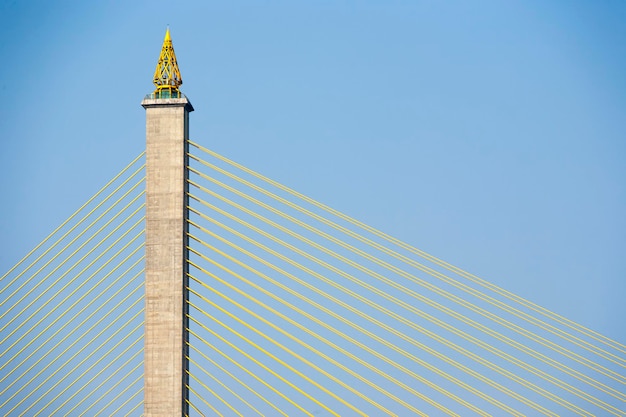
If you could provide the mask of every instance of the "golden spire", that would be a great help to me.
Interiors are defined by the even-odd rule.
[[[170,35],[169,27],[168,26],[163,43],[162,48],[155,72],[153,82],[156,86],[155,95],[160,98],[176,98],[180,96],[178,88],[182,83],[182,78],[178,66],[173,46]]]

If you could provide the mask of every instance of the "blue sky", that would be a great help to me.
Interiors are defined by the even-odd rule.
[[[170,27],[184,82],[182,89],[197,110],[191,115],[191,137],[199,143],[447,261],[618,340],[625,341],[626,245],[626,80],[626,6],[620,2],[537,2],[330,1],[186,2],[176,6],[171,2],[5,2],[0,3],[1,26],[0,107],[0,196],[0,269],[7,270],[141,151],[144,146],[144,111],[139,101],[153,89],[151,81],[166,25]]]

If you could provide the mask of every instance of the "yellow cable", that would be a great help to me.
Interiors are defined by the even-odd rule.
[[[202,328],[246,357],[265,370],[273,375],[292,388],[308,398],[310,397],[284,378],[249,354],[238,347],[223,337],[218,333],[209,328],[188,314],[187,317]],[[309,417],[313,417],[314,416],[280,391],[276,391],[278,394],[305,414],[309,415]],[[197,309],[195,305],[188,301],[189,305]],[[198,311],[203,312],[202,310],[198,309]]]
[[[79,272],[51,297],[46,301],[33,313],[10,333],[3,341],[11,336],[27,323],[27,321],[34,317],[51,302],[56,301],[55,298],[64,290],[75,281],[87,270],[91,267],[120,241],[140,223],[143,222],[143,217],[115,241]],[[143,229],[138,234],[129,241],[120,251],[124,250],[143,234]],[[67,275],[68,270],[56,280],[59,281]],[[1,354],[3,355],[17,343],[15,342]],[[90,255],[95,249],[84,255],[83,259]],[[52,310],[53,311],[61,305],[57,304]],[[62,316],[68,313],[68,309],[61,314]],[[42,294],[41,294],[30,303],[35,302]],[[34,327],[33,327],[24,334],[28,334]],[[49,311],[44,318],[45,318],[51,314]],[[36,326],[44,319],[40,319]],[[114,229],[111,233],[115,233]],[[78,264],[77,262],[72,268]],[[66,301],[67,297],[62,301]],[[87,282],[85,281],[83,285]]]
[[[482,410],[478,409],[469,403],[439,387],[413,372],[382,355],[324,322],[305,312],[294,305],[283,300],[272,293],[246,279],[233,271],[214,261],[199,255],[216,266],[275,300],[313,321],[319,325],[363,349],[387,363],[406,373],[414,378],[480,414],[485,414]],[[347,356],[394,383],[402,387],[423,400],[449,414],[452,412],[444,408],[438,403],[434,402],[396,379],[383,373],[346,350],[339,347],[335,344],[274,309],[252,297],[226,281],[200,267],[192,261],[188,261],[192,266],[247,298],[333,348],[338,350]],[[499,402],[475,390],[455,378],[449,379],[479,396],[506,410],[513,414],[516,414],[514,410]],[[358,378],[362,381],[410,409],[414,412],[421,413],[387,391],[363,378]],[[319,355],[336,366],[356,377],[355,373],[319,351]],[[447,377],[445,373],[428,364],[424,361],[417,359],[421,365],[442,376]],[[295,292],[289,292],[295,296],[319,308],[317,303],[300,296]],[[337,315],[332,316],[358,330],[357,326]],[[249,267],[247,268],[264,279],[271,281],[269,277]],[[206,288],[214,292],[217,291],[190,275],[189,276]],[[410,359],[415,360],[415,355],[405,355]],[[386,343],[388,347],[392,344]],[[194,253],[199,254],[192,249]]]
[[[533,350],[515,341],[510,340],[513,344],[506,342],[510,345],[516,345],[517,348],[524,351],[532,356],[541,360],[545,363],[549,364],[578,379],[591,385],[612,396],[621,400],[625,400],[626,396],[622,393],[572,369],[564,365],[559,362],[537,353]],[[320,248],[321,246],[273,222],[233,202],[210,191],[198,186],[201,189],[208,192],[213,196],[224,201],[261,220],[283,231],[288,234],[306,242],[315,247]],[[256,231],[261,234],[265,233],[234,216],[205,202],[201,199],[190,194],[191,198],[212,209]],[[345,258],[325,249],[319,249],[342,261]],[[502,341],[499,335],[490,329],[484,331]],[[555,379],[546,373],[543,373],[545,379]],[[303,253],[292,246],[286,245],[293,250],[301,254]],[[362,267],[356,267],[367,273]],[[577,389],[566,383],[572,389],[577,390]],[[269,238],[277,241],[273,236]],[[485,325],[483,329],[488,329]],[[587,395],[578,390],[583,395]],[[193,185],[197,185],[190,181]],[[306,254],[302,256],[310,256]]]
[[[85,203],[78,209],[25,256],[0,278],[0,282],[3,280],[18,267],[53,236],[75,217],[87,206],[93,201],[133,165],[142,157],[144,156],[145,152],[143,152],[138,156],[119,173],[112,179],[108,182]],[[18,279],[26,271],[35,263],[48,253],[60,241],[69,233],[75,229],[79,225],[101,205],[98,205],[86,215],[74,226],[60,238],[33,262],[7,285],[0,289],[0,295]],[[117,190],[116,189],[99,204],[102,204],[108,200]],[[137,171],[129,177],[129,179],[133,177],[138,171]],[[140,168],[141,169],[145,168],[143,164]]]
[[[349,294],[355,297],[355,293],[346,290],[338,284],[302,266],[281,254],[276,252],[241,234],[232,230],[228,230],[232,233],[238,234],[241,237],[260,248],[309,273],[340,290]],[[221,241],[254,258],[272,268],[271,264],[270,264],[239,247],[211,232],[203,228],[200,229]],[[530,402],[525,398],[509,390],[505,387],[500,386],[500,391],[507,392],[519,400],[534,408],[540,407],[536,405],[533,406],[534,403]],[[420,310],[416,309],[412,306],[408,305],[404,302],[401,306],[423,317],[428,318],[428,316]],[[356,298],[367,303],[382,312],[389,315],[386,309],[382,308],[376,304],[360,296]],[[536,386],[522,379],[521,379],[513,374],[508,373],[510,377],[514,378],[518,382],[532,389]],[[240,263],[217,249],[205,243],[200,241],[201,243],[220,254],[227,257],[235,262]],[[424,333],[423,328],[408,321],[406,324],[419,331]],[[497,371],[498,369],[488,361],[482,360],[480,363]],[[378,293],[391,301],[395,301],[389,295],[377,289],[374,292]],[[480,374],[472,374],[487,383],[493,386],[493,382],[487,379],[483,379]],[[343,273],[344,276],[358,284],[361,285],[360,281],[347,274]],[[441,338],[435,339],[443,343],[448,343],[445,339]],[[465,349],[459,348],[457,346],[456,350],[462,353],[466,351]],[[544,390],[544,396],[553,396],[553,395]],[[206,219],[218,224],[219,222],[213,219]],[[200,227],[191,221],[189,222],[196,227]],[[207,259],[210,263],[215,263],[213,260]],[[281,270],[280,272],[292,277],[292,276],[285,273]],[[226,227],[220,223],[220,227]],[[503,370],[504,374],[509,371]],[[316,258],[311,259],[317,262]],[[455,345],[450,345],[453,349]],[[200,253],[199,256],[204,257]],[[445,360],[447,359],[441,358],[439,358]]]
[[[41,324],[64,303],[72,298],[71,297],[103,269],[140,237],[143,232],[141,232],[133,238],[113,255],[95,271],[91,275],[85,279],[60,301],[56,300],[59,295],[79,278],[81,277],[82,273],[90,267],[109,251],[113,248],[110,246],[106,249],[93,261],[85,268],[78,273],[75,277],[70,280],[59,290],[52,296],[19,326],[15,328],[11,334],[15,333],[19,329],[39,312],[48,304],[54,300],[55,306],[51,309],[33,325],[29,325],[28,330],[21,334],[19,339],[9,346],[1,355],[5,354],[17,344],[21,342],[31,331],[35,329]],[[81,301],[98,285],[102,282],[103,278],[71,305],[65,309],[63,313],[59,316],[43,330],[37,335],[29,341],[28,345],[34,342],[38,337],[55,323]],[[129,257],[141,248],[140,245]],[[122,261],[123,262],[127,261],[128,257]],[[113,243],[118,244],[119,240]],[[129,229],[127,233],[133,230]],[[126,236],[124,234],[120,239]],[[26,346],[21,349],[26,349]]]
[[[195,361],[191,357],[187,356],[187,360],[192,364],[198,368],[213,380],[225,389],[232,395],[242,402],[257,413],[262,415],[258,410],[242,397],[225,384],[218,378],[216,377]],[[193,377],[196,381],[198,379],[188,371],[189,375]]]
[[[112,310],[109,310],[93,325],[89,329],[76,339],[73,343],[68,346],[52,360],[47,363],[40,371],[27,382],[20,387],[15,393],[1,404],[0,408],[4,407],[6,404],[32,382],[38,378],[44,372],[58,359],[63,355],[96,326],[109,315]],[[87,345],[91,344],[94,340],[110,328],[117,320],[112,321],[94,337],[87,343]],[[58,367],[56,371],[43,382],[40,385],[40,386],[48,380],[66,365],[67,361],[62,366]],[[131,309],[142,299],[138,299],[122,313],[122,315]],[[21,401],[22,402],[40,387],[39,386],[35,389],[30,391],[26,398]],[[5,388],[3,392],[9,389],[14,383],[18,381],[16,378],[9,386]],[[44,359],[45,355],[38,359],[37,363]],[[117,315],[119,319],[121,315]]]
[[[122,391],[115,396],[108,404],[113,404],[119,398],[124,394],[133,386],[143,378],[143,375],[141,375],[138,377]],[[118,414],[116,413],[135,397],[140,394],[144,390],[142,385],[134,394],[116,408],[110,415],[114,416]],[[106,409],[103,408],[93,416],[96,417],[100,415]]]
[[[189,305],[195,308],[207,317],[213,320],[248,343],[297,375],[315,385],[315,382],[311,380],[303,374],[278,357],[235,330],[215,317],[202,310],[190,301],[186,301]],[[249,354],[220,336],[217,337],[219,338],[227,343],[245,356],[252,360],[258,365],[282,381],[296,391],[316,404],[335,416],[340,417],[337,413],[318,400],[295,385],[259,361],[254,358]],[[322,388],[317,383],[318,388]],[[199,324],[195,319],[194,321]]]
[[[456,318],[496,338],[529,354],[534,357],[543,358],[542,361],[558,368],[562,370],[567,367],[559,362],[537,352],[518,342],[504,336],[483,325],[469,319],[453,310],[441,305],[418,293],[402,286],[382,275],[374,272],[318,244],[276,224],[271,222],[276,227],[282,230],[286,233],[303,241],[367,274],[376,278],[399,290],[412,296],[427,304]],[[328,264],[323,262],[321,263],[312,255],[284,242],[270,234],[197,197],[190,194],[190,197],[211,209],[225,216],[294,251],[343,276],[346,274],[337,270]],[[611,395],[616,396],[621,399],[624,398],[623,394],[585,375],[582,379],[598,388],[598,385],[606,387],[606,389],[599,388],[605,392],[612,391]],[[238,233],[216,221],[216,219],[205,219],[217,224],[234,234]],[[205,218],[203,214],[190,207],[190,211]],[[583,375],[569,368],[572,374]],[[248,237],[239,235],[244,239],[249,239]]]
[[[133,414],[139,407],[143,405],[143,400],[141,400],[127,413],[126,413],[124,417],[127,417]]]
[[[42,279],[36,284],[24,295],[17,301],[13,305],[13,306],[0,316],[1,320],[13,308],[24,300],[54,273],[82,249],[96,236],[102,231],[123,212],[119,211],[116,215],[101,227],[76,249],[62,262],[58,265]],[[49,285],[47,289],[40,293],[29,305],[12,317],[0,330],[2,331],[21,315],[22,312],[27,309],[46,292],[60,280],[58,279]],[[18,291],[44,269],[48,265],[58,257],[63,252],[59,252],[53,257],[33,275],[26,280],[16,291]],[[75,241],[68,243],[62,250],[63,251]],[[94,248],[99,246],[104,240],[100,240]],[[121,224],[124,224],[129,218],[128,216]],[[112,233],[111,231],[104,239],[108,238]],[[138,199],[143,193],[141,193],[134,199]],[[77,262],[80,262],[86,257],[84,256]],[[1,345],[7,339],[5,338],[0,343]],[[11,297],[16,293],[14,292],[8,297]],[[104,212],[101,216],[105,214]]]
[[[302,194],[220,155],[191,141],[187,141],[193,146],[208,154],[284,191],[350,223],[364,230],[447,269],[481,286],[497,293],[502,296],[518,303],[573,330],[577,331],[593,339],[622,352],[626,354],[626,345],[620,343],[592,330],[527,300],[463,270],[433,256],[372,227]]]
[[[0,384],[16,370],[41,349],[71,323],[75,318],[80,316],[87,309],[92,306],[95,301],[103,294],[104,294],[121,280],[128,272],[134,268],[143,260],[143,256],[139,259],[122,273],[112,282],[107,287],[101,291],[76,313],[72,319],[64,322],[55,332],[44,341],[38,344],[38,347],[34,350],[10,371],[0,379]],[[10,358],[8,358],[4,364],[0,367],[0,371],[9,364],[14,362],[18,358],[20,354],[39,338],[43,334],[47,331],[63,317],[59,316],[54,320],[34,337],[29,340],[19,351]],[[126,260],[124,260],[114,269],[109,272],[84,295],[81,300],[98,286],[112,275]],[[134,254],[143,247],[143,241],[129,256]],[[122,288],[125,288],[131,281],[127,281]],[[76,303],[69,307],[73,308]]]
[[[88,360],[103,346],[107,343],[144,311],[142,309],[132,317],[110,336],[99,346],[87,356],[56,382],[56,383],[37,399],[29,405],[30,406],[19,415],[22,416],[50,392],[55,387],[80,366]],[[60,367],[56,370],[41,383],[17,404],[19,405],[37,391],[54,376],[80,354],[83,353],[83,348],[73,355]],[[100,356],[96,363],[98,363],[112,351],[125,341],[132,334],[141,327],[143,326],[143,322],[142,322],[131,330],[110,349],[105,354]],[[101,332],[86,345],[87,346],[103,332]],[[14,410],[13,409],[9,411],[9,413]]]
[[[86,227],[75,237],[34,273],[27,279],[16,289],[8,296],[3,299],[0,303],[0,307],[9,300],[45,268],[50,264],[68,248],[87,232],[93,226],[126,197],[126,196],[143,182],[143,178],[138,182],[121,197],[117,200]],[[20,302],[37,287],[43,281],[41,281],[16,303],[16,304]],[[92,233],[92,236],[83,243],[83,246],[91,240],[96,235]],[[13,279],[15,280],[21,277],[27,270],[25,270]],[[70,257],[76,253],[75,250]],[[4,313],[0,318],[4,317]],[[96,234],[100,232],[99,230]],[[61,239],[65,237],[64,235]]]
[[[138,355],[143,353],[143,348],[136,352],[120,366],[115,371],[111,373],[87,394],[82,396],[80,401],[74,405],[71,409],[67,411],[64,417],[71,416],[73,411],[80,406],[83,402],[89,398],[102,388],[106,384],[121,370],[126,368]],[[90,401],[90,405],[87,409],[82,411],[81,415],[85,414],[90,409],[114,389],[119,381],[123,381],[140,368],[143,364],[143,360],[141,360],[114,384],[110,384],[109,388],[94,401]]]
[[[73,327],[71,331],[62,339],[60,340],[34,363],[25,371],[21,374],[23,375],[27,374],[32,369],[36,366],[51,352],[59,346],[72,335],[77,331],[96,314],[103,308],[125,288],[129,284],[140,275],[144,271],[140,271],[123,286],[119,290],[103,303],[79,324]],[[104,315],[98,322],[90,327],[84,334],[88,333],[90,331],[113,311],[144,286],[142,282]],[[19,381],[22,376],[17,376],[0,394],[0,395],[4,394],[12,385]]]
[[[129,345],[112,359],[107,360],[107,363],[101,368],[85,383],[81,383],[81,387],[74,391],[72,395],[69,397],[48,415],[55,415],[55,413],[87,386],[91,383],[110,367],[133,347],[144,338],[141,334],[134,342]],[[51,406],[54,401],[69,390],[75,384],[96,366],[100,361],[106,357],[106,355],[101,357],[77,377],[76,377],[72,383],[67,385],[52,399],[47,402],[34,416],[35,417],[41,414],[47,407]],[[117,382],[120,383],[123,379]]]
[[[204,415],[192,402],[187,399],[186,398],[186,403],[192,408],[200,415],[204,417]],[[187,388],[189,389],[189,387],[187,384]],[[186,417],[189,417],[187,414]]]
[[[283,394],[264,380],[240,364],[225,353],[190,329],[187,329],[188,332],[202,342],[207,346],[217,352],[249,375],[268,388],[288,401],[291,401],[287,398],[285,398]],[[265,402],[285,417],[289,416],[259,393],[245,384],[241,383],[247,388]],[[192,345],[189,344],[194,350],[206,359],[209,358]]]
[[[220,306],[200,294],[191,288],[186,288],[193,294],[207,303],[216,308],[246,327],[282,349],[302,362],[349,390],[353,389],[303,357],[279,342],[255,328]],[[279,358],[280,363],[287,367],[302,378],[336,400],[340,402],[358,414],[366,417],[367,415],[357,408],[323,386],[300,372],[290,367]],[[205,287],[252,315],[256,318],[269,324],[266,320],[243,306],[222,293],[213,288]],[[373,404],[390,415],[394,415],[390,411],[374,402]],[[251,344],[250,340],[237,333],[237,335],[243,338]],[[189,275],[189,277],[200,283],[200,281]],[[316,354],[320,352],[311,348]],[[266,350],[262,350],[264,353],[269,354]],[[288,335],[285,331],[283,334]],[[276,327],[277,331],[280,328]]]
[[[223,403],[236,414],[241,417],[245,417],[241,413],[236,410],[232,405],[204,383],[193,375],[187,370],[186,373],[206,390],[211,394],[218,399]],[[201,397],[188,385],[189,390],[198,396],[205,404],[210,405]]]
[[[239,383],[239,384],[258,397],[281,414],[286,417],[287,415],[264,397],[247,384],[218,363],[203,353],[199,349],[187,342],[187,345],[197,353],[227,375]],[[188,329],[189,333],[195,336],[199,340],[209,347],[209,348],[214,350],[254,378],[269,388],[273,390],[269,385],[250,371],[245,368],[240,364],[229,356],[207,341],[192,331]]]
[[[213,406],[196,393],[191,386],[187,385],[186,384],[186,388],[191,392],[194,394],[203,402],[216,414],[222,417],[223,417],[223,414],[221,413]],[[221,397],[216,397],[219,398]]]
[[[424,272],[513,315],[573,344],[599,356],[620,366],[626,367],[626,360],[579,338],[546,323],[528,314],[506,304],[450,277],[385,247],[320,216],[247,181],[198,159],[194,158],[206,166],[214,169],[276,200],[358,240],[418,269]],[[190,171],[215,184],[300,226],[338,244],[347,249],[366,257],[367,253],[346,244],[342,241],[283,212],[215,179],[200,172],[192,167],[188,167]],[[212,195],[216,196],[232,205],[230,201],[190,180],[191,184]]]

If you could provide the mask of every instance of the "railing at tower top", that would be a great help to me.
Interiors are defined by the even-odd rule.
[[[582,415],[624,415],[626,347],[546,310],[315,201],[191,141],[189,159],[189,415]],[[0,415],[142,415],[143,342],[143,159],[141,155],[0,280]]]

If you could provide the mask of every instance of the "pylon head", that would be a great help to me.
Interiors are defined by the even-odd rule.
[[[182,83],[182,78],[178,66],[171,38],[169,26],[166,31],[161,51],[154,75],[153,82],[156,87],[154,94],[158,98],[178,98],[180,95],[178,88]]]

